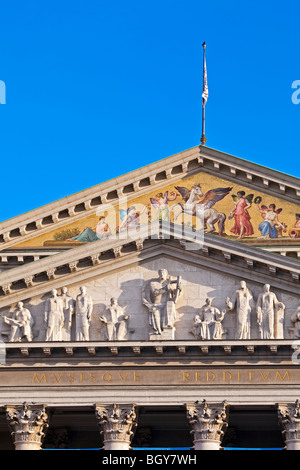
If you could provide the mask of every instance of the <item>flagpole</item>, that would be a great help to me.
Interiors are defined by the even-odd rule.
[[[205,100],[202,94],[202,135],[200,140],[202,145],[205,146],[207,141],[205,133],[205,110],[206,98]],[[203,94],[205,90],[205,83],[207,88],[206,66],[206,61],[205,54],[206,44],[205,42],[202,44],[203,48]]]

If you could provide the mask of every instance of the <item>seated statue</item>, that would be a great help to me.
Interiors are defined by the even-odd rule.
[[[20,342],[24,339],[29,342],[31,342],[33,338],[32,329],[33,320],[30,311],[26,308],[24,308],[23,302],[18,302],[17,309],[13,312],[13,316],[11,317],[4,316],[3,318],[5,323],[11,326],[9,337],[9,342]]]
[[[223,321],[226,311],[221,311],[217,308],[212,306],[212,300],[209,298],[207,298],[204,306],[200,308],[199,315],[195,316],[192,332],[196,338],[203,340],[217,340],[222,339],[222,337],[225,333],[221,322]]]
[[[125,309],[120,306],[116,298],[111,298],[110,302],[110,306],[108,306],[105,312],[105,315],[100,317],[100,319],[106,326],[107,338],[110,342],[115,340],[120,341],[126,339],[127,331],[127,320],[129,319],[129,315],[125,315]]]

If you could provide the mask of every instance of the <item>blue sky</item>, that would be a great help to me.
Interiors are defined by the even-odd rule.
[[[2,0],[0,20],[0,78],[6,85],[6,105],[0,105],[1,194],[2,198],[0,220],[5,220],[199,144],[201,135],[202,43],[206,40],[209,97],[206,108],[206,132],[208,146],[295,176],[299,176],[299,142],[300,106],[292,103],[292,83],[300,78],[300,1],[258,0],[150,0],[26,0]]]

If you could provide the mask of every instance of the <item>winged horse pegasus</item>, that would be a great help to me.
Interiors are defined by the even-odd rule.
[[[183,187],[174,187],[181,194],[184,204],[180,203],[173,205],[173,209],[177,205],[181,205],[181,212],[176,216],[175,220],[183,213],[185,213],[202,219],[204,223],[204,231],[209,227],[208,233],[216,231],[215,224],[218,223],[218,232],[220,236],[224,234],[226,216],[224,213],[220,212],[213,208],[215,204],[229,194],[233,187],[222,188],[218,188],[210,190],[203,195],[200,184],[196,184],[190,189]]]

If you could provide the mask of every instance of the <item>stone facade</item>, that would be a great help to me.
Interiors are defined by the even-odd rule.
[[[299,445],[299,347],[300,315],[298,241],[286,236],[276,241],[231,239],[223,230],[199,235],[192,226],[184,227],[168,220],[166,184],[176,185],[185,178],[193,178],[201,169],[215,178],[222,179],[281,200],[292,210],[299,204],[299,180],[267,170],[262,175],[260,167],[208,149],[196,148],[117,180],[116,184],[105,184],[48,206],[44,213],[38,210],[1,225],[2,240],[0,284],[0,432],[10,433],[14,449],[68,447],[79,428],[76,415],[89,415],[88,428],[99,437],[99,446],[106,450],[137,448],[137,443],[167,442],[176,425],[179,430],[187,446],[197,450],[220,449],[241,435],[246,419],[237,417],[250,411],[261,416],[261,421],[286,449],[297,449]],[[67,219],[80,220],[112,200],[114,208],[126,193],[132,199],[137,196],[149,198],[150,189],[154,193],[157,219],[133,232],[91,242],[74,243],[67,241],[50,249],[46,238],[54,226],[62,230]],[[39,236],[47,243],[36,255],[30,243]],[[18,243],[24,243],[14,269],[9,269],[9,258],[18,257]],[[229,187],[215,192],[214,197],[228,197]],[[135,222],[130,209],[121,220]],[[223,212],[215,211],[214,215],[224,222]],[[188,210],[190,193],[181,208]],[[187,188],[176,186],[182,197]],[[24,262],[27,256],[36,256],[31,263]],[[164,425],[156,418],[164,412]],[[172,204],[178,195],[168,194]],[[294,253],[291,257],[279,255],[288,253],[289,248]],[[248,435],[252,432],[249,420]],[[195,192],[202,188],[194,185]]]

